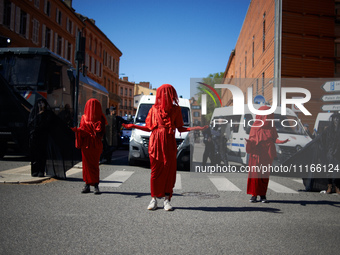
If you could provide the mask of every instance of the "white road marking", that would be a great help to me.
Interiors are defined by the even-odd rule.
[[[298,193],[298,192],[282,185],[278,183],[271,180],[269,180],[268,188],[278,193]]]
[[[211,181],[219,191],[242,191],[239,188],[227,179],[224,177],[209,177],[209,178]]]
[[[176,182],[174,188],[175,189],[182,189],[181,176],[180,174],[176,174]]]
[[[104,179],[100,181],[100,186],[105,187],[118,187],[128,179],[134,172],[132,171],[115,171],[115,172]]]

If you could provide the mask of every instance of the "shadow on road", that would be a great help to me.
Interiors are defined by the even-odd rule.
[[[319,201],[307,201],[289,200],[270,200],[270,203],[287,204],[299,204],[303,206],[310,205],[328,205],[338,207],[340,208],[340,200],[339,202],[323,200]]]
[[[260,212],[277,213],[282,213],[280,210],[280,209],[264,207],[175,207],[175,209],[182,210],[193,210],[211,212],[251,212],[256,211]]]

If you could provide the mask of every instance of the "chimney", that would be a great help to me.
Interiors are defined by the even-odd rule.
[[[64,0],[64,3],[70,8],[72,8],[72,0]]]
[[[124,78],[123,76],[123,81],[128,81],[128,77],[126,75]]]

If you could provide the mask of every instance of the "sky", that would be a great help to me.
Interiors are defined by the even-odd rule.
[[[211,74],[225,71],[230,54],[235,47],[244,20],[251,0],[95,0],[73,0],[72,5],[76,12],[95,20],[96,25],[122,53],[120,60],[120,77],[127,76],[130,82],[150,82],[153,88],[157,88],[166,83],[173,85],[177,91],[178,95],[190,99],[190,78],[203,78]]]

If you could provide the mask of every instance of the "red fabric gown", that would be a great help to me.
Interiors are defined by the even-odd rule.
[[[153,106],[150,110],[146,120],[146,125],[152,132],[150,136],[149,146],[148,150],[149,152],[151,172],[151,178],[150,182],[151,186],[151,197],[164,197],[166,193],[172,195],[176,179],[177,161],[176,157],[177,155],[177,146],[175,138],[175,129],[184,125],[180,106],[173,106],[173,107],[166,116],[161,116],[160,110]]]
[[[94,185],[99,183],[99,166],[100,156],[102,152],[103,148],[102,139],[105,132],[105,126],[107,122],[102,110],[100,102],[96,99],[91,99],[86,102],[84,113],[81,119],[80,125],[78,129],[73,130],[76,131],[76,147],[81,149],[82,155],[83,179],[85,183],[90,185]]]
[[[261,166],[266,166],[271,165],[273,161],[276,156],[276,152],[275,143],[280,143],[283,141],[277,140],[278,136],[275,126],[272,128],[272,121],[265,121],[268,119],[274,119],[274,113],[269,115],[257,115],[256,117],[257,121],[254,122],[250,131],[249,140],[246,146],[246,152],[250,154],[249,157],[249,164],[250,170],[248,175],[247,188],[247,194],[254,196],[265,196],[266,194],[269,181],[269,172],[264,173],[255,171],[258,170],[262,170]],[[258,110],[265,110],[270,109],[268,106],[261,106]]]
[[[164,84],[157,89],[155,104],[151,108],[146,119],[146,126],[140,126],[132,124],[123,124],[124,127],[129,128],[136,128],[145,131],[151,131],[148,150],[150,159],[151,173],[150,186],[151,184],[151,197],[163,197],[167,195],[171,198],[176,179],[177,161],[177,146],[175,138],[176,127],[179,132],[187,132],[191,130],[203,130],[209,126],[185,128],[184,126],[181,109],[178,105],[178,98],[176,90],[169,84]]]

